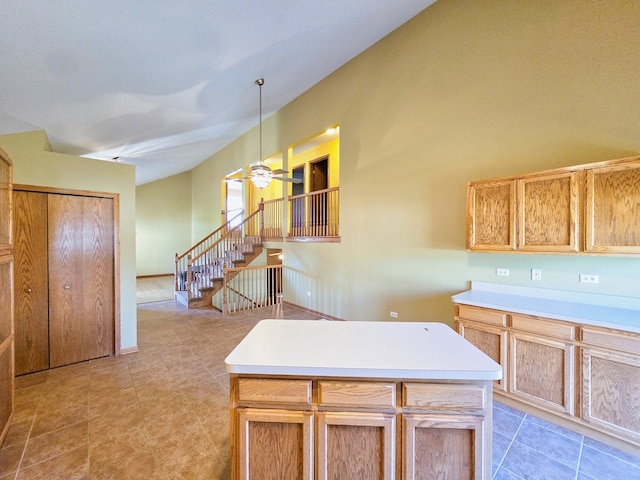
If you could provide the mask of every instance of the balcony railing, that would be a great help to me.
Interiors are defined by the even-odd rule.
[[[290,217],[289,226],[289,237],[323,237],[330,240],[335,240],[339,239],[339,187],[326,189],[289,197],[289,213]]]

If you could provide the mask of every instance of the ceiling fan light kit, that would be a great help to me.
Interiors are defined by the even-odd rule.
[[[302,180],[276,176],[273,175],[280,175],[288,173],[288,171],[281,169],[273,170],[263,162],[262,157],[263,153],[262,134],[262,87],[264,83],[264,79],[259,77],[255,82],[259,87],[260,94],[259,99],[259,133],[260,137],[259,148],[259,162],[249,166],[248,177],[256,187],[262,189],[268,186],[273,179],[294,183],[302,183]]]
[[[258,164],[250,167],[250,178],[253,184],[257,187],[261,189],[267,187],[270,183],[273,177],[271,169],[267,166],[263,164]]]

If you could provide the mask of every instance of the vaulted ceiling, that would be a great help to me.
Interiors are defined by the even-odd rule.
[[[191,169],[259,123],[257,78],[266,78],[263,90],[263,117],[270,115],[431,4],[433,0],[125,0],[1,0],[0,47],[2,66],[0,70],[0,135],[44,128],[55,152],[135,164],[137,185]]]

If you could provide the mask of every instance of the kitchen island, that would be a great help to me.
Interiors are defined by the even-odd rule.
[[[232,478],[237,479],[330,479],[491,479],[491,428],[492,382],[503,375],[500,366],[444,324],[427,322],[354,322],[291,320],[263,320],[242,340],[225,361],[230,377],[231,439]]]

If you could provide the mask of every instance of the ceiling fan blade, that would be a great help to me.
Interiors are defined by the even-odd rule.
[[[277,180],[291,183],[298,184],[302,184],[303,182],[302,180],[293,178],[283,177],[272,177],[273,180]]]
[[[286,170],[282,169],[274,169],[276,170],[272,170],[272,174],[276,175],[280,175],[290,173]]]

